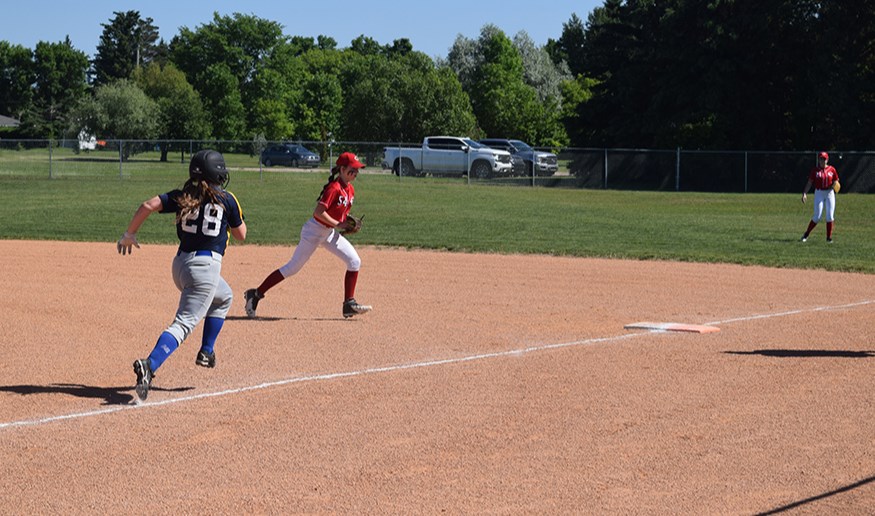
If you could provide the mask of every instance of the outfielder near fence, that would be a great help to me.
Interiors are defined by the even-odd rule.
[[[550,187],[661,191],[683,191],[745,193],[797,193],[806,179],[808,170],[816,163],[816,151],[736,151],[668,149],[576,148],[539,148],[535,149],[555,153],[558,157],[558,171],[554,176],[542,177],[528,175],[484,178],[463,176],[460,180],[468,183]],[[230,169],[265,172],[259,160],[261,148],[275,142],[178,140],[172,141],[130,140],[105,140],[105,145],[92,151],[79,149],[78,140],[0,140],[0,177],[51,178],[86,176],[117,176],[123,178],[138,174],[164,159],[171,162],[186,163],[195,149],[213,148],[225,154]],[[875,151],[852,151],[828,150],[832,164],[842,171],[842,193],[875,193]],[[421,143],[301,141],[306,147],[318,152],[323,160],[318,169],[329,169],[341,148],[355,153],[373,173],[379,173],[385,147],[421,147]],[[399,181],[417,180],[401,171]]]

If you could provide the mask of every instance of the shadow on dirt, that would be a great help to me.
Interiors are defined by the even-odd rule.
[[[757,513],[757,516],[763,516],[779,514],[819,500],[853,490],[875,481],[875,476],[873,476],[839,488],[834,490],[791,503],[762,513]]]
[[[725,351],[724,354],[749,355],[758,355],[771,357],[788,358],[820,358],[824,357],[843,358],[862,358],[875,357],[875,351],[858,351],[836,350],[798,349],[761,349],[763,350],[745,351]]]
[[[22,385],[0,386],[0,392],[9,392],[22,395],[43,394],[65,394],[80,398],[103,399],[103,405],[129,405],[135,397],[127,392],[134,392],[134,386],[116,387],[99,387],[76,384],[51,384],[49,385]],[[182,392],[192,390],[194,387],[164,388],[157,387],[153,385],[149,391]]]

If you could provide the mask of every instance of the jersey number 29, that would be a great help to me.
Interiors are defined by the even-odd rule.
[[[222,218],[224,211],[224,206],[211,203],[206,203],[197,210],[193,211],[185,218],[181,222],[181,226],[182,230],[188,233],[197,234],[198,230],[198,225],[197,221],[201,208],[204,212],[203,221],[200,228],[203,235],[211,237],[218,236],[220,231]]]

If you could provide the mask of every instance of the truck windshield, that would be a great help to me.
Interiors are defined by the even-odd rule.
[[[519,150],[529,151],[533,150],[532,149],[529,145],[522,141],[518,140],[510,140],[510,143]]]
[[[486,146],[478,142],[465,138],[467,139],[463,139],[463,142],[471,148],[486,148]]]

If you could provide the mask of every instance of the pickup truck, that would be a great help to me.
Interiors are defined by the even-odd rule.
[[[511,156],[509,152],[488,147],[468,138],[448,136],[432,136],[424,139],[421,147],[385,147],[382,162],[382,169],[392,169],[395,174],[404,176],[441,175],[463,176],[467,174],[471,177],[482,178],[511,174],[513,166]]]
[[[553,176],[558,170],[558,160],[555,154],[536,150],[521,140],[507,139],[489,138],[479,140],[480,143],[490,147],[505,150],[509,152],[516,158],[514,170],[518,175],[526,175],[530,177],[534,174],[538,176]]]

